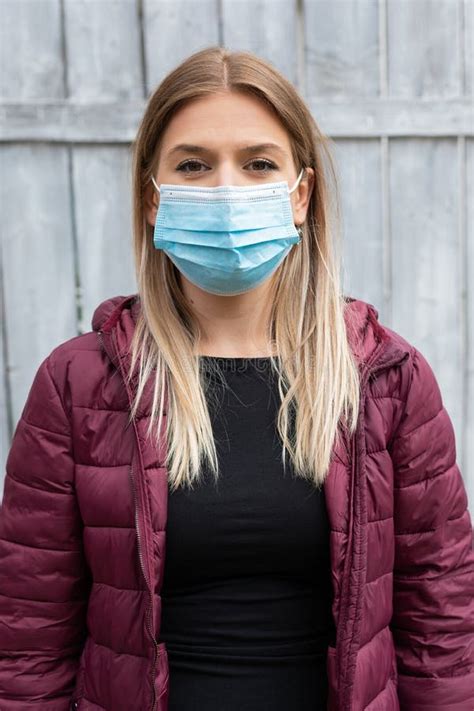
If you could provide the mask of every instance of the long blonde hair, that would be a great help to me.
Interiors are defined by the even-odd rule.
[[[341,257],[335,241],[340,239],[334,218],[339,216],[336,175],[329,149],[330,139],[322,135],[306,105],[291,83],[268,62],[249,52],[233,52],[216,45],[194,53],[167,75],[150,97],[133,146],[133,238],[136,274],[141,307],[131,345],[131,367],[129,375],[138,367],[138,384],[130,418],[135,417],[147,380],[152,377],[153,395],[147,436],[154,435],[156,446],[165,433],[167,443],[165,460],[170,488],[174,490],[183,485],[191,487],[201,480],[202,465],[206,461],[216,479],[220,470],[196,346],[200,339],[199,326],[181,290],[176,268],[164,252],[153,247],[153,227],[146,221],[144,199],[145,188],[156,171],[161,135],[175,112],[189,100],[226,91],[246,92],[259,98],[274,110],[288,133],[297,172],[304,166],[313,167],[315,179],[299,249],[292,249],[272,276],[271,309],[268,342],[272,347],[271,367],[278,376],[278,388],[281,401],[277,422],[282,445],[282,462],[286,466],[286,451],[290,457],[295,474],[321,486],[328,472],[334,443],[339,440],[339,425],[351,434],[356,428],[359,406],[359,366],[349,345],[344,317],[345,299],[340,290]],[[166,393],[166,418],[163,411]]]

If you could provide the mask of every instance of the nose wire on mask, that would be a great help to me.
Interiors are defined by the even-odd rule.
[[[296,189],[300,181],[305,170],[305,168],[302,168],[299,175],[294,184],[294,186],[287,192],[290,194]],[[151,179],[158,192],[161,192],[160,188],[157,184],[154,177],[152,175]]]

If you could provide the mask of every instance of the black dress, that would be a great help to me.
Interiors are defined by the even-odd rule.
[[[278,401],[277,376],[272,373],[269,358],[227,358],[200,356],[221,472],[216,486],[212,474],[205,470],[203,484],[169,493],[160,639],[167,644],[170,675],[169,711],[325,711],[327,702],[326,654],[329,641],[334,645],[335,633],[331,612],[332,599],[329,551],[329,529],[323,490],[291,474],[291,463],[286,455],[286,472],[281,459],[282,446],[276,428]],[[228,390],[212,369],[218,366]]]

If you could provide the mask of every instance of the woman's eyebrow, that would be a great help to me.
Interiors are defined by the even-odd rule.
[[[273,151],[282,155],[282,156],[286,156],[286,151],[277,144],[270,142],[244,146],[238,150],[243,153],[254,154],[266,150]],[[193,144],[180,143],[174,146],[168,153],[168,157],[177,152],[183,152],[199,154],[206,154],[213,153],[212,149]]]
[[[256,153],[267,150],[276,152],[283,156],[286,156],[286,151],[282,147],[277,144],[270,142],[262,143],[259,144],[246,146],[242,148],[242,152],[252,153]]]

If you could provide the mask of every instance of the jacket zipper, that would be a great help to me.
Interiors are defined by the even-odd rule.
[[[139,522],[138,510],[139,504],[133,473],[133,468],[130,464],[129,472],[134,504],[134,520],[137,539],[137,548],[140,565],[149,595],[149,600],[146,607],[145,614],[146,627],[154,646],[154,650],[151,670],[152,676],[151,682],[152,690],[152,700],[151,711],[156,711],[157,697],[155,685],[156,669],[158,654],[158,643],[154,635],[152,617],[153,593],[152,586],[147,574],[142,548],[142,540]],[[103,339],[103,333],[100,329],[98,332],[98,339],[102,350],[108,355]],[[118,358],[120,371],[128,394],[130,399],[129,387],[127,387],[117,347],[116,347]],[[134,427],[136,435],[136,424],[134,420]],[[137,447],[139,447],[138,436],[137,437]]]
[[[345,676],[346,667],[342,653],[342,643],[341,636],[346,629],[349,607],[346,603],[342,608],[343,603],[348,597],[350,580],[351,560],[353,541],[352,533],[353,525],[354,489],[355,474],[357,469],[355,439],[357,429],[350,439],[350,453],[351,471],[350,494],[350,500],[351,504],[349,512],[348,539],[344,576],[344,588],[341,593],[341,618],[337,627],[336,638],[336,646],[337,654],[336,656],[337,664],[336,668],[339,679],[338,689],[342,688],[342,682]],[[339,707],[348,711],[350,709],[343,704]],[[349,649],[352,640],[352,636],[348,643]]]
[[[366,386],[370,376],[405,361],[410,355],[406,352],[402,355],[398,354],[388,361],[379,365],[374,365],[382,347],[381,343],[374,351],[362,370],[361,375],[361,411],[365,406],[365,400]],[[349,539],[346,556],[352,555],[353,543],[352,527],[355,475],[357,468],[357,450],[355,439],[358,429],[350,439],[351,463],[351,492],[350,499],[352,504],[350,510]],[[345,660],[342,656],[340,636],[339,634],[339,652],[338,657],[340,666],[338,670],[339,683],[338,688],[342,688],[342,682],[346,676],[349,663],[348,654]],[[352,700],[350,696],[350,687],[347,683],[345,692],[341,699],[341,708],[345,711],[351,711],[352,705]],[[347,557],[347,574],[345,578],[346,583],[341,594],[341,606],[343,596],[348,599],[350,571],[350,561]],[[344,599],[346,604],[342,611],[344,618],[337,627],[341,632],[347,628],[349,606]],[[352,645],[354,634],[354,624],[352,624],[347,644],[349,651]],[[359,594],[362,586],[358,586]],[[356,600],[356,608],[359,601]],[[338,644],[336,639],[336,649]]]

